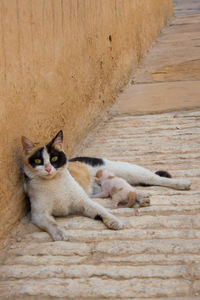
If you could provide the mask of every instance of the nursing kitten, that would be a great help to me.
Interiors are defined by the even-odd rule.
[[[119,177],[114,176],[114,174],[110,171],[106,169],[100,169],[96,174],[95,178],[96,182],[100,184],[101,188],[101,192],[95,195],[92,195],[92,197],[97,198],[108,198],[110,195],[113,201],[113,208],[117,208],[117,207],[121,202],[121,204],[125,204],[125,207],[133,207],[134,204],[136,200],[136,192],[134,188],[130,185],[123,179]]]
[[[117,230],[123,228],[123,224],[103,207],[90,199],[87,194],[71,175],[67,167],[67,157],[63,150],[63,132],[59,131],[57,135],[47,144],[43,145],[34,143],[25,137],[22,137],[22,144],[24,152],[24,167],[25,189],[30,198],[31,206],[31,218],[33,223],[50,234],[54,240],[68,240],[68,236],[66,230],[58,225],[56,221],[53,217],[66,216],[70,214],[80,214],[94,219],[101,220],[108,228]]]
[[[125,207],[145,207],[150,205],[150,203],[149,194],[145,192],[145,193],[137,190],[132,186],[125,180],[123,178],[114,176],[112,172],[107,169],[101,169],[97,171],[95,178],[96,182],[101,185],[101,190],[99,193],[89,196],[92,198],[102,198],[111,196],[113,201],[113,208],[118,208],[116,207],[120,204],[125,204],[124,208]]]

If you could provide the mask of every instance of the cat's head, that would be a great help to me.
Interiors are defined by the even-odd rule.
[[[38,176],[47,179],[51,179],[61,171],[64,169],[67,163],[67,159],[66,155],[63,150],[63,132],[59,131],[58,133],[48,144],[44,145],[38,143],[34,143],[27,138],[23,136],[22,139],[22,144],[24,152],[25,160],[25,169],[28,174],[26,174],[32,178]]]

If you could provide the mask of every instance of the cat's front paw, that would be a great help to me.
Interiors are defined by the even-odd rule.
[[[57,229],[56,231],[52,236],[55,242],[56,241],[68,241],[69,239],[69,237],[64,229]]]
[[[124,225],[123,222],[122,222],[113,216],[113,218],[105,219],[104,220],[105,225],[109,228],[114,230],[118,230],[123,229]]]

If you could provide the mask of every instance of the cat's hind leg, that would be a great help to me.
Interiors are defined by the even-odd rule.
[[[112,161],[105,159],[104,158],[105,163],[105,167],[112,171],[115,175],[123,178],[127,181],[132,185],[144,185],[161,186],[168,187],[179,190],[189,190],[191,185],[192,184],[188,181],[184,179],[178,179],[160,176],[159,174],[163,174],[163,171],[158,172],[158,174],[156,174],[149,170],[143,167],[129,163],[125,162],[116,161]]]
[[[167,187],[179,190],[189,190],[191,185],[192,184],[188,181],[183,179],[179,179],[173,178],[162,177],[158,175],[153,173],[151,176],[146,178],[147,179],[140,183],[142,185],[150,185]]]

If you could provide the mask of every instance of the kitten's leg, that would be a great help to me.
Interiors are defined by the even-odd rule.
[[[107,227],[111,229],[118,230],[123,228],[123,223],[113,215],[107,211],[104,207],[99,204],[94,202],[88,198],[88,199],[84,201],[82,214],[86,216],[97,220],[101,220]]]
[[[117,208],[119,203],[121,199],[122,198],[118,196],[118,193],[115,193],[112,197],[112,208],[115,209]]]
[[[53,240],[58,241],[64,240],[66,241],[69,239],[64,229],[60,228],[52,216],[44,214],[36,213],[32,213],[31,220],[32,218],[32,222],[40,228],[46,231],[52,236]]]

